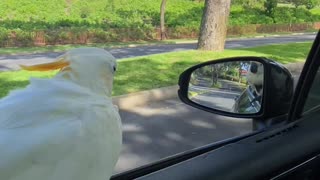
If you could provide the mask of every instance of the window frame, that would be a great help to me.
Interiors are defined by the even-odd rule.
[[[287,121],[288,119],[287,125],[283,125],[276,127],[270,131],[263,130],[255,131],[251,133],[241,136],[206,145],[189,151],[174,155],[153,163],[131,170],[120,173],[115,175],[111,177],[111,180],[133,179],[138,178],[151,173],[159,171],[176,164],[184,162],[198,156],[209,153],[209,152],[214,150],[218,150],[229,144],[236,143],[240,141],[248,141],[253,140],[257,143],[260,142],[261,138],[260,136],[264,136],[263,141],[275,136],[272,131],[277,131],[283,129],[285,129],[280,132],[288,132],[297,127],[295,124],[300,117],[303,111],[305,102],[309,92],[312,86],[315,76],[320,65],[320,60],[316,61],[320,58],[320,32],[319,30],[308,56],[298,82],[293,98],[291,106],[289,111]],[[265,134],[271,134],[273,135],[266,136]],[[288,123],[292,121],[297,121],[293,123]],[[285,136],[276,136],[281,138]],[[276,133],[278,135],[280,131]]]
[[[320,30],[319,30],[313,44],[306,60],[303,68],[298,82],[296,88],[288,115],[288,122],[292,122],[297,120],[301,118],[303,116],[305,104],[309,94],[310,90],[311,89],[316,75],[320,65]]]

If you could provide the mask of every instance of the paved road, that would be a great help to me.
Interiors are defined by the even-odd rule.
[[[189,90],[198,93],[190,99],[193,101],[204,106],[217,109],[224,111],[231,112],[233,112],[233,106],[235,105],[235,101],[236,97],[240,96],[240,95],[243,90],[238,84],[231,81],[219,79],[218,82],[222,84],[221,88],[213,88],[208,85],[207,81],[199,79],[198,80],[198,84],[194,86],[189,86]]]
[[[299,35],[289,35],[276,37],[256,38],[251,38],[235,40],[227,40],[226,43],[225,47],[228,49],[237,48],[244,48],[265,45],[270,44],[285,43],[296,42],[313,41],[315,38],[315,34],[311,33],[313,34]],[[129,48],[113,49],[109,51],[117,58],[124,58],[138,56],[154,54],[161,53],[186,50],[195,49],[196,49],[196,45],[195,43],[192,43],[188,44],[180,44],[164,45],[160,45],[148,47],[149,46],[133,48]]]
[[[153,162],[165,157],[192,149],[210,143],[247,133],[251,131],[251,120],[247,119],[241,119],[229,118],[205,112],[191,107],[184,104],[176,97],[171,99],[150,104],[141,107],[137,107],[129,110],[120,110],[120,114],[122,118],[123,126],[124,140],[122,152],[116,168],[116,172],[120,172]]]
[[[115,57],[119,59],[123,58],[154,54],[161,53],[176,51],[180,51],[194,49],[196,48],[196,43],[190,44],[181,44],[163,45],[145,46],[130,48],[122,48],[108,49]],[[275,37],[259,38],[253,38],[234,40],[228,40],[226,43],[226,49],[233,48],[243,48],[269,44],[280,43],[298,42],[309,41],[313,41],[315,37],[315,34],[306,34],[304,35],[291,35]],[[34,64],[40,62],[47,62],[52,61],[58,56],[63,53],[42,53],[44,54],[22,55],[4,55],[0,56],[0,71],[9,70],[14,70],[19,68],[17,64]]]
[[[181,102],[177,96],[168,100],[155,102],[142,106],[133,108],[129,110],[120,109],[120,115],[122,119],[123,127],[123,148],[118,162],[115,171],[117,173],[132,169],[161,159],[185,151],[210,143],[245,134],[251,132],[252,126],[251,127],[252,119],[241,119],[224,117],[196,109]],[[296,84],[299,77],[298,70],[294,75]]]

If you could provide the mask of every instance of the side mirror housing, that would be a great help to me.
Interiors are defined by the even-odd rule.
[[[261,57],[234,57],[210,61],[193,66],[186,70],[180,75],[178,95],[183,102],[196,108],[217,114],[232,117],[262,119],[268,119],[287,114],[288,113],[293,95],[293,78],[290,72],[282,65],[272,60]]]

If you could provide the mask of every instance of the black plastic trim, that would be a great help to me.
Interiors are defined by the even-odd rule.
[[[288,115],[288,121],[291,122],[296,120],[300,118],[304,107],[305,101],[307,97],[318,69],[320,61],[319,62],[320,56],[320,30],[319,30],[311,48],[300,76],[299,80],[297,84],[295,93],[293,97],[293,101]]]
[[[144,176],[138,179],[151,180],[172,179],[179,180],[208,179],[268,179],[272,178],[304,163],[308,160],[318,155],[320,151],[320,131],[316,129],[320,124],[319,118],[320,114],[316,112],[304,117],[298,121],[293,122],[287,125],[274,129],[270,129],[254,136],[249,137],[234,143],[231,143],[222,147],[195,157],[148,175]],[[258,143],[257,140],[274,135],[283,131],[287,132],[283,134]]]
[[[195,149],[171,156],[156,162],[121,173],[112,176],[110,180],[124,180],[133,179],[152,173],[179,163],[200,155],[219,148],[228,144],[237,142],[244,139],[258,134],[264,131],[256,131],[251,133],[244,135],[232,138],[217,142],[206,145]]]

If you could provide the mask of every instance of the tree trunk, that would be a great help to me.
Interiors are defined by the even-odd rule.
[[[198,49],[205,50],[219,51],[223,51],[224,49],[225,42],[227,31],[227,24],[230,11],[230,8],[231,0],[205,0],[205,6],[203,14],[202,19],[200,30],[200,35],[198,41]]]
[[[166,4],[166,0],[162,0],[161,6],[160,9],[160,29],[161,35],[160,33],[161,39],[162,40],[163,40],[167,38],[166,32],[165,29],[165,14]]]

